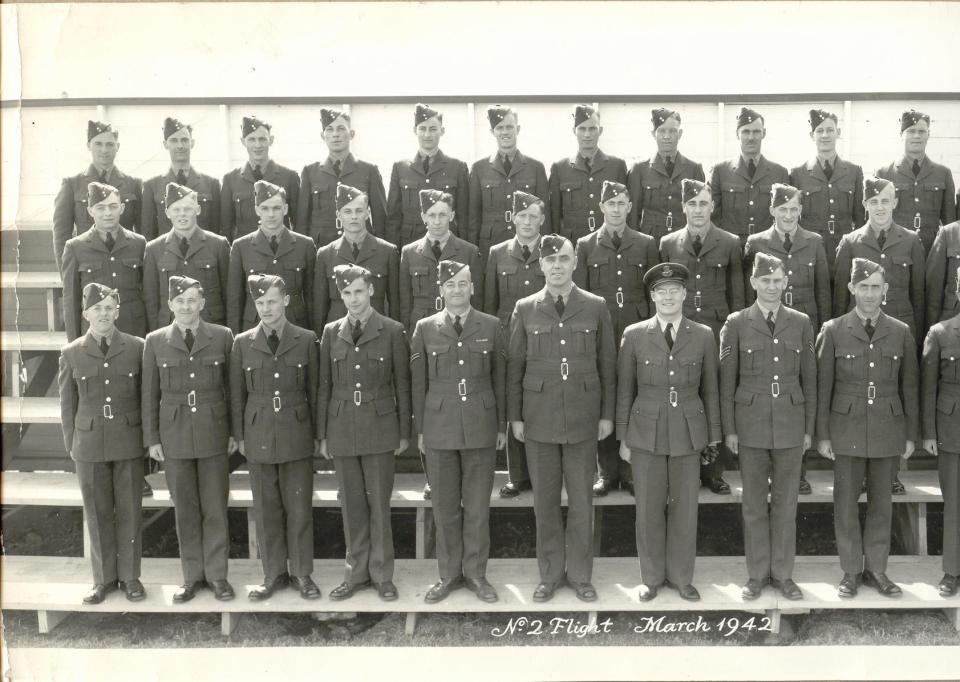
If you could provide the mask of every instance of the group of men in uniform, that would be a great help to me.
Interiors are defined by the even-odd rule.
[[[108,124],[89,122],[90,169],[65,181],[56,203],[53,243],[64,281],[64,317],[70,342],[62,353],[60,381],[65,445],[76,462],[92,531],[96,603],[119,585],[131,600],[144,596],[139,579],[139,513],[143,450],[164,466],[176,510],[184,583],[173,599],[186,602],[207,585],[219,600],[234,597],[226,575],[228,456],[239,451],[250,469],[265,582],[248,596],[263,600],[287,584],[313,600],[312,475],[316,459],[333,458],[343,507],[348,571],[333,600],[374,585],[383,600],[395,599],[390,507],[395,458],[417,439],[437,520],[440,580],[425,596],[435,602],[464,585],[488,602],[498,597],[484,576],[489,549],[489,495],[498,451],[505,451],[510,478],[499,493],[507,498],[533,488],[540,579],[533,599],[545,602],[565,583],[584,601],[593,601],[591,501],[621,483],[635,494],[643,600],[669,584],[688,600],[700,598],[693,584],[698,487],[729,495],[722,470],[738,457],[743,475],[748,578],[742,594],[754,599],[769,581],[790,599],[803,596],[792,579],[797,494],[811,492],[803,474],[803,454],[814,448],[835,463],[836,530],[844,575],[839,593],[851,597],[861,580],[892,596],[898,589],[885,573],[896,462],[913,454],[921,421],[916,341],[930,326],[923,352],[923,448],[939,458],[947,510],[943,594],[957,591],[957,433],[951,428],[956,375],[960,225],[956,218],[952,175],[924,155],[930,118],[911,109],[901,118],[905,160],[872,177],[837,156],[838,116],[812,109],[809,123],[818,158],[790,172],[762,156],[763,116],[744,108],[736,121],[742,155],[710,172],[680,154],[681,114],[660,107],[651,113],[657,154],[631,168],[598,148],[603,129],[596,109],[578,104],[572,115],[578,153],[545,168],[518,150],[519,116],[511,108],[492,107],[487,114],[498,151],[471,167],[440,152],[443,114],[419,104],[413,114],[418,154],[393,166],[388,196],[376,166],[353,158],[351,116],[324,108],[320,114],[329,157],[296,174],[270,159],[271,124],[245,116],[241,131],[249,162],[217,182],[190,166],[193,128],[173,118],[163,123],[171,170],[143,184],[114,167],[119,135]],[[861,485],[869,492],[868,524],[861,534],[856,514]],[[129,447],[104,447],[121,428]],[[570,502],[565,521],[559,503],[563,486]]]

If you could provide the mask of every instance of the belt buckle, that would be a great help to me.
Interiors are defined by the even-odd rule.
[[[876,398],[876,389],[875,385],[870,385],[867,389],[867,399],[872,400]]]
[[[778,382],[771,382],[771,395],[775,398],[779,397],[780,393],[780,387]]]
[[[784,301],[786,305],[791,306],[793,305],[793,293],[789,291],[784,293]]]
[[[461,379],[457,386],[458,388],[458,396],[467,396],[466,383],[466,379]]]
[[[437,296],[435,299],[435,308],[438,312],[439,311],[443,309],[443,300],[441,296]]]
[[[920,215],[916,215],[914,218],[913,223],[914,229],[920,229],[922,220]]]
[[[617,291],[616,294],[616,302],[619,307],[623,307],[624,301],[624,296],[622,291]]]
[[[668,397],[669,404],[673,407],[678,407],[678,394],[676,390],[670,390]]]
[[[282,406],[281,399],[279,396],[273,396],[273,408],[275,412],[279,412]]]
[[[187,405],[191,407],[196,407],[196,390],[191,390],[187,395]]]
[[[569,366],[567,362],[561,362],[560,367],[560,372],[563,381],[567,380],[569,373]]]
[[[589,216],[587,222],[588,227],[590,231],[594,231],[596,228],[595,216]]]
[[[748,223],[748,234],[753,234],[754,232],[755,227],[755,223]]]
[[[697,308],[701,308],[702,306],[702,296],[698,294],[699,295],[694,295],[694,307]]]
[[[112,410],[112,406],[109,404],[104,404],[102,409],[103,417],[106,419],[113,419],[114,417]]]
[[[673,225],[673,218],[672,214],[668,214],[666,217],[665,222],[665,227],[668,229],[672,229]]]
[[[513,218],[511,210],[505,210],[504,213],[504,219],[507,224],[512,223],[512,218]]]
[[[835,220],[828,220],[827,223],[827,229],[829,234],[835,234]]]
[[[355,390],[353,393],[353,401],[356,406],[360,406],[361,402],[362,394],[360,390]]]

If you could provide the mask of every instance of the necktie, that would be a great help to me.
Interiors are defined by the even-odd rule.
[[[915,159],[914,159],[912,167],[912,170],[915,177],[919,175],[920,169],[920,165],[919,160]]]
[[[178,183],[182,185],[186,185],[187,181],[187,176],[183,169],[182,169],[177,172],[177,179]]]
[[[352,253],[354,261],[358,260],[359,252],[359,246],[357,243],[353,243],[352,246]]]
[[[272,330],[267,338],[268,346],[273,354],[276,354],[280,341],[276,330]]]
[[[756,164],[753,159],[750,159],[748,163],[748,174],[751,179],[753,178],[755,174],[757,169]]]
[[[693,242],[693,249],[695,254],[699,257],[702,247],[702,239],[700,235],[695,235]]]
[[[422,167],[424,174],[429,174],[430,157],[424,156],[422,160]]]
[[[559,295],[555,303],[555,308],[559,316],[562,317],[565,307],[562,295]]]
[[[115,245],[115,240],[112,232],[107,232],[104,242],[108,250],[108,251],[112,251]]]
[[[434,240],[431,247],[431,250],[436,259],[439,261],[441,256],[441,249],[439,240]]]
[[[772,335],[775,329],[775,321],[773,315],[773,311],[769,311],[766,319],[766,323]]]
[[[461,316],[457,315],[453,324],[453,328],[459,337],[462,335],[463,329],[461,321]]]
[[[188,241],[186,237],[181,237],[179,247],[181,255],[185,257],[189,249],[189,245]]]
[[[875,329],[874,325],[871,319],[868,318],[864,323],[864,328],[869,338],[872,339]]]
[[[621,237],[619,233],[614,232],[611,239],[615,249],[619,251],[620,247],[621,247],[622,241]]]
[[[832,177],[833,170],[829,161],[824,161],[823,168],[823,172],[828,180]]]
[[[522,255],[525,262],[529,260],[531,256],[531,251],[528,245],[524,244],[522,247]]]
[[[672,176],[674,171],[675,166],[674,161],[669,157],[664,158],[664,165],[666,172],[668,176]]]
[[[340,160],[335,160],[333,164],[333,169],[338,178],[340,178],[342,165]]]
[[[254,165],[253,170],[252,168],[254,180],[263,180],[263,174],[259,165]]]
[[[592,165],[590,159],[589,159],[585,157],[581,157],[583,158],[583,162],[587,170],[587,174],[592,174]]]
[[[278,241],[276,235],[272,235],[270,239],[270,247],[273,253],[276,254],[279,246]]]
[[[672,350],[674,342],[672,331],[673,330],[673,326],[672,322],[667,324],[664,330],[664,337],[669,349]]]
[[[884,247],[886,239],[886,230],[881,230],[877,236],[877,241],[881,251]]]
[[[362,329],[360,320],[356,320],[353,326],[352,331],[352,339],[354,344],[356,344],[360,338],[362,334]]]
[[[99,181],[102,183],[106,183],[108,174],[107,170],[103,170],[100,172]]]
[[[502,164],[506,175],[509,176],[512,168],[512,163],[507,155],[503,155],[502,160]]]
[[[792,246],[792,241],[789,233],[785,233],[783,242],[784,250],[788,253],[790,253]]]
[[[192,329],[187,328],[184,334],[184,342],[189,351],[193,351],[192,350],[194,343],[194,335]]]
[[[107,343],[106,337],[101,337],[99,346],[102,353],[105,357],[107,355],[109,348],[108,341]]]

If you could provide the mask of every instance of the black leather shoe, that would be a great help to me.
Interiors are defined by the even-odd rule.
[[[330,599],[334,601],[339,601],[347,599],[351,597],[358,591],[372,587],[373,583],[369,580],[359,583],[343,582],[332,590],[329,595]]]
[[[146,479],[144,479],[142,489],[142,497],[151,497],[153,494],[153,490],[152,488]]]
[[[133,602],[142,601],[146,596],[145,590],[139,579],[135,579],[128,581],[121,581],[119,584],[120,589],[123,591],[127,600]]]
[[[900,480],[898,476],[895,476],[892,485],[892,494],[897,495],[904,495],[906,492],[904,484]]]
[[[946,573],[938,585],[938,589],[940,596],[947,597],[954,596],[958,590],[958,576],[954,576]]]
[[[312,600],[318,599],[322,596],[320,590],[310,576],[299,577],[293,576],[289,580],[290,585],[297,590],[303,599]]]
[[[844,574],[838,586],[838,595],[842,598],[851,598],[856,596],[858,592],[858,587],[860,583],[860,574],[854,574],[844,573]]]
[[[431,487],[429,483],[425,483],[423,490],[423,500],[430,500],[432,493]]]
[[[392,581],[382,581],[384,582],[377,583],[376,586],[380,599],[384,601],[394,601],[398,599],[398,592],[396,587]]]
[[[594,497],[602,497],[607,495],[613,487],[613,483],[608,479],[601,477],[592,485],[592,493]]]
[[[621,481],[621,488],[627,491],[630,495],[635,497],[635,488],[634,483],[631,479],[630,481]]]
[[[567,581],[568,586],[575,591],[577,598],[585,602],[592,602],[597,600],[598,596],[594,586],[588,581],[580,582],[568,580]]]
[[[772,586],[780,591],[783,597],[789,600],[803,600],[803,593],[793,580],[788,578],[789,579],[779,580],[773,579],[770,581]]]
[[[95,584],[92,588],[83,598],[83,603],[89,605],[93,605],[101,603],[105,600],[107,594],[118,589],[118,585],[117,580],[107,583]]]
[[[235,594],[234,589],[230,583],[225,579],[217,579],[208,584],[213,591],[215,599],[219,601],[229,601],[235,598]]]
[[[426,593],[424,599],[426,603],[436,603],[443,600],[449,595],[451,591],[462,588],[464,584],[463,576],[458,576],[451,578],[443,578],[432,586]]]
[[[901,596],[902,592],[901,588],[892,581],[883,573],[874,573],[870,571],[863,571],[863,583],[876,589],[881,595],[889,597],[896,597]]]
[[[681,598],[688,601],[699,601],[701,597],[697,589],[692,585],[689,584],[684,586],[678,587],[678,591]]]
[[[741,593],[743,598],[749,600],[757,599],[761,594],[763,589],[767,583],[767,579],[755,579],[751,578],[742,586]]]
[[[532,487],[530,481],[520,481],[518,482],[510,481],[503,486],[502,486],[499,492],[500,497],[505,498],[510,498],[518,496],[522,491],[531,489]]]
[[[799,483],[799,494],[804,495],[808,495],[812,494],[812,488],[810,484],[805,477],[801,477]]]
[[[557,583],[541,582],[536,588],[533,594],[533,600],[536,602],[546,602],[553,598],[555,592],[558,586]]]
[[[638,597],[640,601],[651,601],[657,596],[659,587],[645,584],[642,584],[639,589]]]
[[[709,488],[714,494],[723,495],[727,495],[731,494],[731,490],[728,484],[723,478],[718,476],[718,477],[711,479],[708,483]]]
[[[490,604],[498,601],[498,595],[496,591],[484,576],[476,579],[470,578],[464,578],[464,583],[467,589],[475,593],[480,600]]]
[[[186,583],[179,588],[173,595],[172,600],[175,603],[186,603],[193,599],[197,591],[204,588],[205,584],[204,581],[196,581],[194,582]]]
[[[288,586],[289,582],[289,576],[286,572],[280,575],[272,578],[266,578],[262,584],[252,589],[248,594],[248,598],[252,601],[262,601],[270,598],[275,592]]]

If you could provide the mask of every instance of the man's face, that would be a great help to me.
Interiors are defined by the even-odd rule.
[[[450,222],[453,220],[454,212],[450,206],[444,201],[440,201],[433,204],[426,212],[421,214],[423,220],[428,234],[431,239],[436,240],[442,239],[449,231]]]
[[[905,153],[918,154],[916,155],[924,154],[929,138],[929,123],[923,119],[914,124],[902,132],[901,137],[904,143],[904,147]]]
[[[290,297],[282,292],[278,286],[272,286],[266,293],[255,300],[256,309],[261,321],[266,325],[272,326],[278,323],[285,318],[285,308],[289,303]]]
[[[114,192],[100,202],[87,208],[87,212],[92,218],[96,227],[102,230],[112,231],[117,229],[120,223],[120,218],[126,206],[120,201],[118,194]]]
[[[564,287],[572,280],[572,276],[576,266],[576,260],[573,246],[567,241],[559,252],[540,257],[540,265],[548,284],[558,288]]]
[[[893,221],[893,213],[898,203],[895,188],[891,183],[879,193],[865,200],[863,204],[868,214],[869,219],[872,225],[878,229],[886,229]]]
[[[119,315],[119,305],[116,299],[111,296],[84,310],[82,314],[94,332],[102,336],[106,336],[110,335],[115,327],[115,323]]]
[[[190,132],[187,128],[182,128],[174,133],[164,141],[164,145],[170,156],[171,162],[178,163],[189,163],[191,152],[194,146],[194,141]]]
[[[374,287],[373,283],[367,284],[362,277],[358,277],[345,288],[340,291],[341,297],[347,310],[355,317],[360,317],[365,314],[370,305],[370,300],[374,293]]]
[[[346,119],[341,116],[336,119],[324,128],[322,137],[327,147],[329,152],[334,153],[349,152],[350,144],[355,134],[350,124]]]
[[[766,133],[763,120],[758,117],[756,120],[739,128],[737,134],[740,143],[741,153],[745,156],[755,156],[761,153],[762,142]]]
[[[269,160],[269,150],[274,141],[274,137],[271,133],[265,126],[261,126],[246,136],[241,139],[248,154],[248,158],[251,164],[261,164]]]
[[[770,207],[770,212],[774,219],[778,229],[784,232],[793,232],[798,226],[801,213],[800,195],[798,194],[788,201],[775,207]]]
[[[664,317],[672,317],[682,313],[682,306],[686,296],[686,289],[683,285],[676,282],[665,282],[656,286],[651,292],[651,298],[655,305],[657,312]]]
[[[545,220],[545,216],[539,204],[533,204],[527,208],[514,214],[513,219],[517,234],[521,239],[529,241],[539,235],[541,227]]]
[[[671,116],[653,131],[652,135],[655,140],[657,145],[658,153],[663,156],[675,154],[677,150],[679,141],[681,139],[683,131],[678,120]]]
[[[255,206],[255,212],[259,216],[261,228],[269,233],[274,233],[280,230],[283,225],[283,220],[288,212],[288,207],[286,201],[279,193]]]
[[[110,168],[114,165],[114,161],[120,146],[113,132],[104,132],[91,139],[87,144],[88,149],[91,153],[93,164],[100,168]]]
[[[869,277],[854,284],[848,282],[848,289],[855,299],[857,309],[864,317],[872,317],[877,313],[888,290],[888,285],[885,281],[883,275],[879,271],[874,273]]]
[[[516,116],[511,112],[499,122],[490,132],[496,140],[499,150],[504,152],[511,151],[517,147],[517,137],[520,131],[520,127],[517,123]]]
[[[165,212],[173,227],[178,232],[191,232],[197,225],[197,219],[201,210],[194,193],[192,193],[183,198],[166,207]]]
[[[578,145],[578,150],[585,155],[592,155],[598,148],[599,139],[603,132],[603,128],[600,124],[598,116],[594,114],[576,126],[574,130]]]
[[[757,299],[768,307],[774,307],[780,300],[783,292],[786,288],[788,279],[782,268],[778,268],[773,272],[750,277],[750,282],[757,295]]]
[[[184,292],[176,296],[171,300],[168,301],[168,305],[177,323],[183,326],[192,326],[197,323],[205,304],[205,300],[197,287],[191,287]]]
[[[463,310],[469,305],[473,290],[472,278],[469,266],[463,268],[452,277],[446,280],[441,287],[441,294],[444,300],[446,307],[455,310]]]
[[[354,235],[358,235],[364,232],[366,228],[366,222],[369,212],[366,196],[360,196],[347,204],[337,211],[337,215],[341,222],[343,228],[344,234]]]
[[[810,133],[810,137],[814,142],[818,153],[828,155],[833,155],[836,151],[837,140],[840,136],[841,132],[835,121],[831,118],[826,118]]]
[[[618,228],[625,224],[628,215],[632,207],[632,205],[626,193],[622,193],[605,201],[600,204],[600,209],[604,217],[604,222],[611,227]]]
[[[683,211],[686,216],[688,225],[695,228],[702,228],[709,224],[714,205],[711,193],[708,186],[698,194],[683,204]]]
[[[438,117],[432,117],[417,124],[414,130],[417,137],[419,148],[425,152],[432,152],[439,147],[441,137],[445,134],[445,130]]]

